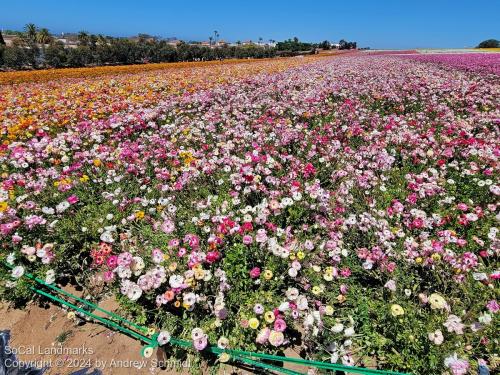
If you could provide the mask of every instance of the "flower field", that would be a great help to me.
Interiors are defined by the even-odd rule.
[[[473,374],[480,363],[498,367],[499,281],[499,170],[500,80],[497,57],[470,55],[435,57],[353,55],[311,57],[200,66],[64,78],[0,86],[1,151],[0,234],[2,241],[0,259],[15,267],[10,272],[0,267],[0,297],[18,304],[33,298],[22,275],[30,271],[50,284],[73,283],[83,286],[85,295],[95,302],[104,296],[115,296],[124,315],[161,333],[158,339],[166,344],[170,336],[193,340],[193,356],[201,362],[206,345],[273,353],[293,347],[306,358],[357,366],[368,365],[415,374]],[[172,355],[181,356],[182,352],[172,348]]]

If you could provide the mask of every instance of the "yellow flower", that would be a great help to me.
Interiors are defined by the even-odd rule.
[[[417,264],[421,264],[423,261],[422,257],[417,257],[415,260]]]
[[[326,306],[325,307],[325,313],[328,317],[329,316],[333,315],[334,310],[332,306],[328,305]]]
[[[205,276],[205,271],[203,269],[199,268],[195,268],[194,271],[194,275],[195,279],[200,280],[204,278]]]
[[[296,259],[296,255],[292,253],[291,255],[290,253],[289,259],[293,261],[294,260]]]
[[[437,262],[437,261],[441,260],[441,258],[440,254],[436,253],[432,254],[431,258],[435,261]]]
[[[230,355],[227,353],[224,352],[219,355],[219,362],[224,363],[228,362],[230,359]]]
[[[9,205],[5,202],[0,202],[0,212],[3,212],[7,210],[8,206]]]
[[[100,167],[102,163],[100,159],[94,159],[93,162],[94,166],[99,167]]]
[[[72,311],[68,313],[67,316],[68,319],[71,320],[75,319],[76,315],[75,312]]]
[[[346,297],[344,295],[340,294],[337,297],[337,301],[340,303],[342,303],[346,301]]]
[[[304,259],[305,255],[304,252],[300,251],[298,252],[297,253],[297,258],[300,260]]]
[[[263,274],[263,276],[266,280],[270,280],[273,276],[273,272],[270,270],[265,270]]]
[[[267,323],[273,323],[275,319],[275,316],[273,312],[272,311],[268,311],[264,313],[264,318]]]
[[[88,181],[89,180],[89,176],[88,176],[85,174],[80,177],[80,182],[84,183]]]
[[[323,276],[324,280],[328,281],[332,281],[333,279],[333,267],[330,266],[325,269]]]
[[[138,219],[143,219],[145,215],[144,211],[139,211],[135,213],[135,217]]]
[[[312,293],[315,295],[319,295],[322,291],[320,287],[318,286],[314,286],[312,289]]]
[[[169,271],[174,272],[177,268],[177,264],[178,263],[174,262],[172,263],[168,266],[169,270]]]
[[[259,325],[259,320],[255,318],[250,318],[252,319],[249,319],[248,323],[250,328],[255,329],[257,329]]]
[[[401,306],[397,304],[393,304],[391,307],[391,313],[394,317],[404,315],[404,310]]]
[[[431,306],[431,309],[441,309],[445,308],[446,304],[446,303],[445,299],[441,296],[438,294],[434,293],[430,295],[428,300]]]
[[[149,336],[150,336],[154,334],[155,333],[155,329],[151,327],[149,329],[148,327],[147,334]]]

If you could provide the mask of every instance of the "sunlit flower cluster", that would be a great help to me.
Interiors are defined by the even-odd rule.
[[[190,340],[199,352],[210,346],[277,352],[298,345],[308,357],[351,365],[364,364],[371,357],[383,368],[425,374],[446,371],[459,375],[477,367],[477,358],[494,364],[499,310],[498,291],[500,243],[498,237],[500,78],[494,75],[466,72],[402,57],[353,55],[318,59],[293,59],[105,77],[101,79],[65,80],[0,89],[6,95],[1,104],[4,143],[0,152],[1,181],[0,210],[1,257],[14,267],[0,291],[13,300],[24,285],[18,281],[29,271],[52,282],[77,274],[77,282],[93,281],[98,291],[88,297],[98,299],[103,288],[114,293],[123,308],[141,322],[157,326],[163,346],[173,337]]]

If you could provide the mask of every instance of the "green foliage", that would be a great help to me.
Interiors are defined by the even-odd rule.
[[[476,48],[500,48],[500,41],[495,39],[487,39],[489,40],[485,40],[480,43],[479,44]]]

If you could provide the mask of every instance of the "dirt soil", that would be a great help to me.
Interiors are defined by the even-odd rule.
[[[140,342],[127,336],[108,329],[102,325],[85,322],[78,323],[68,317],[68,312],[59,307],[52,304],[41,305],[32,303],[22,310],[16,309],[0,303],[0,330],[7,330],[11,331],[10,348],[19,361],[32,363],[38,367],[47,367],[45,374],[54,375],[64,375],[73,374],[85,368],[98,369],[105,375],[152,374],[166,375],[173,374],[189,374],[190,361],[181,362],[162,357],[156,350],[151,359],[146,359],[141,356],[142,346]],[[219,375],[242,374],[249,374],[253,372],[225,365],[219,371]],[[110,299],[99,303],[100,307],[112,311],[116,309],[116,303]],[[285,367],[305,373],[306,369],[300,366],[286,365]],[[296,352],[290,349],[285,352],[286,356],[299,357]],[[202,374],[210,373],[209,368],[200,370]],[[163,369],[157,366],[161,361],[164,365]],[[82,374],[93,374],[90,370]]]

